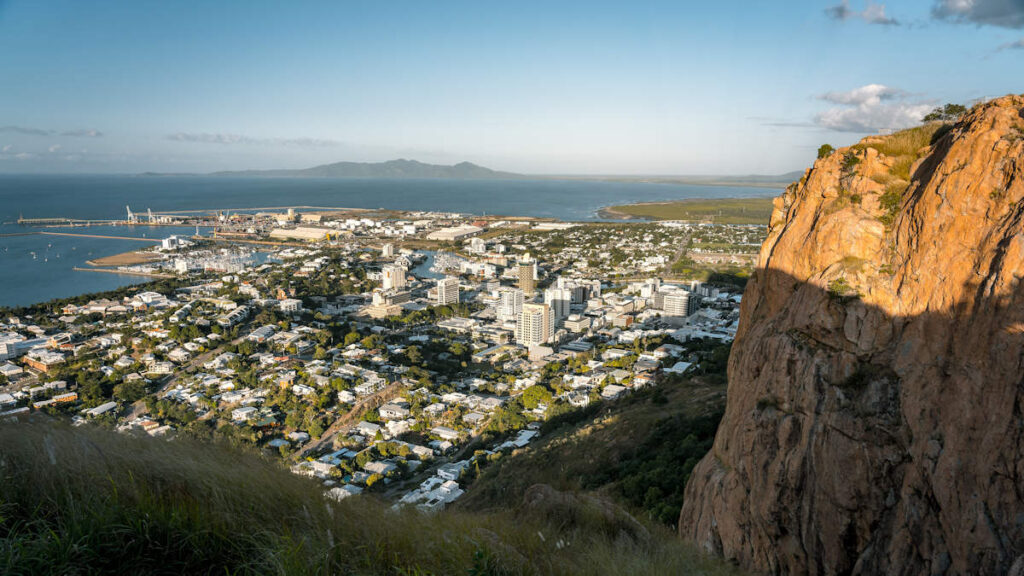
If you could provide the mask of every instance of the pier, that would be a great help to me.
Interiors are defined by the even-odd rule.
[[[171,279],[177,277],[171,274],[166,274],[138,271],[126,270],[107,268],[93,268],[73,267],[73,270],[77,271],[96,272],[124,275],[145,277],[159,279]]]
[[[119,223],[117,220],[91,220],[64,218],[60,217],[54,218],[27,218],[19,217],[16,222],[20,225],[35,226],[70,226],[93,225],[106,225]]]
[[[67,233],[63,232],[52,232],[42,231],[37,234],[46,235],[73,237],[92,238],[137,241],[151,243],[161,243],[160,239],[132,237],[90,234]]]

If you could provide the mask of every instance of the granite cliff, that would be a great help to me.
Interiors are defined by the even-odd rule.
[[[730,359],[727,409],[713,447],[692,473],[679,523],[680,535],[751,569],[778,574],[995,574],[1024,569],[1024,285],[1019,281],[1024,272],[1024,96],[1007,96],[974,107],[952,125],[930,124],[822,154],[810,170],[775,201],[768,237],[761,250],[758,271],[744,294],[739,332]]]

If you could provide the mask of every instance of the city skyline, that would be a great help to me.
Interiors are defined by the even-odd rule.
[[[266,2],[222,5],[107,2],[0,2],[0,50],[11,56],[0,63],[5,89],[0,95],[0,172],[104,173],[179,172],[306,167],[338,161],[379,162],[401,157],[442,164],[469,161],[498,170],[537,174],[778,174],[803,168],[821,143],[850,144],[866,134],[910,126],[934,106],[1018,92],[1024,45],[1024,5],[1015,0],[938,1],[928,2],[803,2],[735,7],[695,3],[650,2],[625,12],[613,3],[523,4],[487,7],[469,3],[364,5],[313,3],[296,7]]]

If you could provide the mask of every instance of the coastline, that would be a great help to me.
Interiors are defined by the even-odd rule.
[[[156,273],[108,268],[91,268],[73,267],[73,271],[97,272],[130,276],[137,276],[158,279],[169,279],[176,278],[176,275]],[[88,295],[89,293],[84,294]]]
[[[732,198],[698,198],[639,202],[601,207],[597,212],[598,217],[606,220],[625,221],[652,222],[668,220],[686,222],[716,222],[722,224],[767,224],[771,213],[773,197],[736,197]]]
[[[648,222],[655,221],[655,219],[648,217],[632,215],[621,211],[617,209],[626,206],[634,206],[646,204],[659,204],[652,202],[646,203],[637,203],[625,205],[608,206],[599,208],[597,214],[599,218],[608,220],[629,221],[637,221]]]
[[[94,267],[101,267],[122,266],[142,264],[158,261],[163,259],[162,255],[157,254],[150,252],[131,251],[112,255],[89,260],[85,263]]]

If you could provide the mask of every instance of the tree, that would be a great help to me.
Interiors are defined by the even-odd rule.
[[[536,408],[540,404],[550,404],[552,397],[551,391],[544,387],[537,384],[526,389],[522,395],[522,400],[524,407],[531,410]]]
[[[817,154],[817,158],[820,159],[824,158],[832,154],[835,149],[829,144],[824,144],[819,147]]]
[[[113,392],[113,396],[117,399],[126,402],[132,403],[144,397],[146,394],[145,384],[140,380],[133,380],[135,381],[122,382],[114,387]]]
[[[420,364],[422,361],[422,355],[419,348],[413,345],[414,346],[409,346],[406,350],[406,355],[408,359],[410,364]]]
[[[374,473],[367,478],[366,483],[367,487],[372,489],[377,483],[384,479],[384,476],[378,473]]]
[[[945,122],[953,122],[959,119],[967,110],[965,106],[959,104],[947,103],[945,106],[936,108],[931,112],[924,116],[923,121],[926,122],[940,121]]]
[[[322,435],[325,430],[322,423],[318,417],[312,421],[309,425],[307,432],[314,438],[318,438]]]

